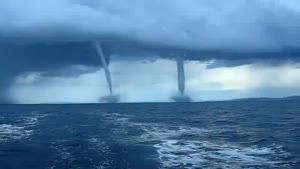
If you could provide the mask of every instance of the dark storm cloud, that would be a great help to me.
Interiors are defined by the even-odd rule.
[[[42,71],[56,70],[56,71],[70,65],[84,65],[95,66],[100,64],[97,54],[94,48],[90,43],[79,42],[75,42],[45,43],[44,42],[38,43],[15,43],[12,42],[8,43],[0,43],[0,53],[1,69],[8,70],[8,74],[12,73],[38,71],[44,72]]]
[[[29,2],[18,0],[1,0],[0,5],[0,38],[5,39],[19,39],[37,41],[97,41],[110,45],[114,53],[120,53],[124,55],[134,55],[156,54],[166,57],[171,57],[177,54],[184,55],[188,59],[204,60],[217,58],[230,59],[256,57],[264,59],[268,57],[277,57],[282,60],[288,57],[298,57],[300,46],[299,31],[300,25],[298,21],[300,17],[300,2],[296,0],[230,0],[226,1],[220,0],[162,0],[133,0],[129,1],[115,0],[87,0],[34,0]]]
[[[12,81],[14,77],[21,74],[25,72],[42,72],[44,76],[76,76],[83,73],[92,72],[97,70],[97,67],[101,66],[99,58],[94,47],[90,43],[82,42],[61,42],[57,43],[34,42],[30,43],[2,42],[0,45],[0,64],[1,62],[0,71],[1,80],[0,83],[0,96],[2,96],[1,102],[3,103],[6,88]]]
[[[300,47],[299,32],[300,25],[298,21],[300,18],[298,5],[300,5],[299,1],[295,0],[230,0],[226,1],[220,0],[167,0],[163,1],[159,0],[135,0],[127,1],[117,0],[113,1],[109,0],[90,0],[86,1],[80,0],[33,0],[29,2],[18,0],[2,0],[0,3],[0,36],[7,38],[28,38],[38,40],[84,40],[88,41],[108,39],[123,39],[126,41],[132,41],[146,45],[172,49],[175,48],[202,51],[210,50],[217,51],[273,51],[277,52],[287,49]]]

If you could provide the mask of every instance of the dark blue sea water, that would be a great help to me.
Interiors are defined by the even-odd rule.
[[[181,103],[163,104],[102,104],[80,105],[0,105],[0,169],[125,169],[192,168],[225,169],[300,169],[300,102],[294,101],[235,101],[233,102]]]

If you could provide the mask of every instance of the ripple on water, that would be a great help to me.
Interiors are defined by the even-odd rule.
[[[100,169],[111,168],[112,162],[110,159],[110,147],[106,143],[106,142],[96,137],[89,138],[80,140],[61,140],[57,142],[52,142],[52,149],[56,151],[56,155],[55,155],[49,168],[54,169],[58,168],[62,168],[79,169],[84,166],[85,168],[94,169]]]

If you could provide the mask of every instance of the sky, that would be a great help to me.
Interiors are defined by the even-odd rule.
[[[101,102],[100,98],[109,94],[102,63],[93,42],[99,42],[103,49],[104,55],[110,69],[113,83],[114,93],[119,96],[121,102],[146,102],[171,101],[171,97],[178,94],[177,81],[176,58],[180,57],[184,59],[186,85],[185,93],[195,101],[220,100],[249,97],[281,97],[300,94],[299,59],[300,55],[300,22],[300,2],[296,0],[180,0],[127,0],[33,0],[29,3],[21,0],[1,0],[0,8],[0,103],[94,103]]]

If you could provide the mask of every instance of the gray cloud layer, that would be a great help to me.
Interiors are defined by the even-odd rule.
[[[103,0],[99,1],[95,0],[33,0],[29,2],[18,0],[2,0],[0,3],[0,35],[3,38],[22,38],[34,40],[92,40],[99,39],[111,41],[122,39],[126,41],[132,41],[147,45],[185,49],[202,50],[224,50],[249,51],[253,52],[262,51],[271,51],[276,52],[288,49],[298,49],[300,46],[299,34],[300,2],[296,0],[229,0],[225,1],[221,0],[167,0],[163,1],[159,0],[133,0],[129,1],[117,0]]]
[[[29,44],[15,43],[0,43],[0,102],[4,102],[4,98],[1,98],[4,94],[6,87],[10,85],[14,77],[25,72],[43,72],[45,76],[76,76],[83,73],[91,72],[96,71],[95,66],[99,67],[101,64],[95,49],[90,43],[78,42],[72,42],[64,43],[33,43]],[[79,65],[85,65],[84,67]]]

